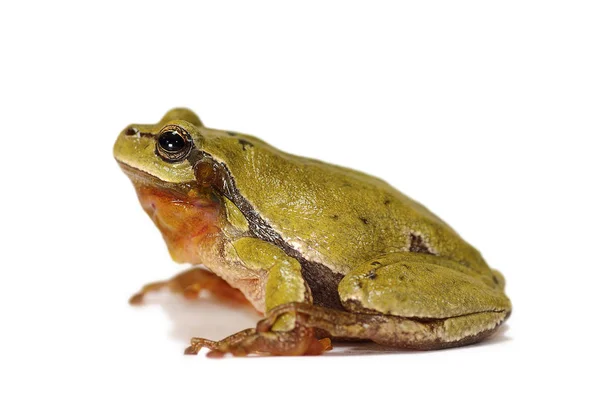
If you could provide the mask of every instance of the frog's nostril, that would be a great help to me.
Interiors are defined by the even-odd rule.
[[[134,127],[130,127],[125,131],[125,135],[130,136],[139,135],[139,133],[140,133],[138,129]]]

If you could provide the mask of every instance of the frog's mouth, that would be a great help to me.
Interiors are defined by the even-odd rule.
[[[117,159],[117,162],[121,169],[129,178],[134,185],[135,186],[147,186],[159,188],[184,196],[191,190],[197,188],[197,183],[193,181],[178,183],[174,183],[165,181],[140,169],[134,167]]]
[[[189,182],[176,184],[163,181],[145,172],[123,163],[119,162],[120,167],[128,176],[133,184],[140,202],[144,210],[150,217],[161,232],[169,249],[170,254],[175,261],[184,263],[201,264],[203,255],[212,246],[220,231],[219,222],[221,203],[218,198],[211,190],[199,188],[196,182]]]

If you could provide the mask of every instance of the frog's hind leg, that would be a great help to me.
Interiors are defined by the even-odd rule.
[[[338,287],[341,302],[346,310],[329,309],[303,303],[287,303],[271,310],[266,318],[258,324],[257,331],[268,331],[280,315],[294,314],[304,327],[327,332],[334,338],[355,339],[367,339],[384,345],[412,349],[436,349],[459,346],[477,342],[493,333],[508,316],[511,308],[510,302],[503,292],[503,281],[491,273],[476,272],[459,263],[433,255],[408,253],[394,253],[377,258],[353,270],[343,278]]]
[[[450,347],[477,342],[495,331],[508,316],[511,309],[510,301],[503,293],[503,280],[491,271],[475,271],[460,263],[433,255],[410,253],[394,253],[377,258],[357,268],[343,278],[338,287],[342,305],[358,317],[340,316],[346,323],[344,328],[330,327],[330,333],[335,336],[348,332],[352,337],[367,338],[379,343],[407,348],[428,349]],[[322,317],[319,321],[326,325],[326,321]]]
[[[489,312],[451,318],[423,320],[376,314],[358,313],[329,309],[303,303],[289,303],[272,310],[271,314],[265,319],[259,322],[257,329],[268,330],[273,322],[281,315],[293,313],[303,316],[301,320],[305,327],[327,332],[333,339],[356,340],[369,340],[384,345],[406,349],[427,350],[447,348],[471,344],[480,341],[494,332],[506,317],[506,312]]]
[[[184,354],[197,354],[203,347],[211,350],[208,356],[219,357],[229,353],[235,356],[245,356],[253,353],[275,355],[318,355],[331,349],[331,338],[358,340],[370,340],[383,345],[409,349],[430,350],[465,345],[477,342],[493,333],[506,317],[506,312],[487,312],[443,319],[420,320],[379,314],[357,313],[326,308],[300,302],[294,302],[281,305],[271,310],[266,318],[260,321],[255,329],[247,329],[219,341],[214,341],[194,337]],[[295,315],[295,328],[289,331],[277,331],[273,329],[279,318],[286,315]],[[329,337],[319,338],[318,332],[325,332]]]
[[[195,267],[181,273],[168,280],[150,283],[142,287],[140,291],[132,296],[129,301],[131,305],[138,305],[142,303],[144,298],[148,293],[158,291],[164,288],[168,288],[174,293],[180,294],[189,299],[196,299],[202,291],[208,291],[219,299],[227,302],[242,305],[250,305],[247,299],[239,290],[232,287],[225,281],[210,271],[201,268]]]

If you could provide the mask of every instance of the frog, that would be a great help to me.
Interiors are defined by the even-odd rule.
[[[160,231],[173,261],[190,265],[190,269],[166,280],[148,284],[131,298],[131,304],[141,304],[148,293],[166,288],[193,300],[206,291],[223,300],[253,307],[263,316],[256,325],[222,339],[192,338],[184,354],[197,354],[206,347],[208,356],[287,355],[319,355],[332,349],[332,341],[371,342],[400,349],[431,350],[462,346],[479,342],[495,334],[510,315],[513,306],[505,293],[505,279],[499,271],[490,268],[480,253],[436,214],[381,179],[356,170],[285,152],[252,135],[206,127],[194,112],[186,108],[173,108],[156,124],[131,124],[121,131],[113,147],[114,158],[133,184],[142,207]]]

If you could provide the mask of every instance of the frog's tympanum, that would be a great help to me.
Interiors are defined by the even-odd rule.
[[[114,147],[114,156],[133,183],[142,206],[162,233],[172,257],[177,262],[190,264],[195,267],[167,281],[146,285],[130,302],[139,304],[146,293],[165,286],[192,299],[204,290],[241,304],[247,301],[266,317],[255,326],[218,341],[193,338],[186,354],[195,354],[203,347],[211,349],[210,355],[263,353],[277,355],[319,354],[331,347],[331,339],[370,340],[384,345],[413,349],[436,349],[472,344],[492,334],[510,315],[511,303],[504,293],[504,279],[498,271],[490,269],[478,251],[466,242],[449,226],[426,208],[379,179],[357,171],[286,153],[252,136],[207,128],[194,113],[186,109],[170,110],[158,124],[133,124],[122,131]]]

